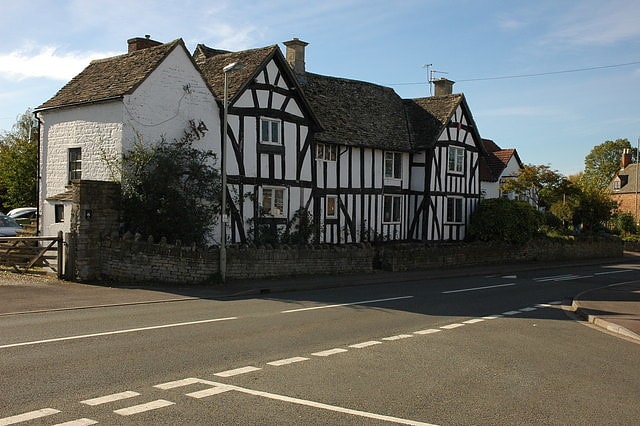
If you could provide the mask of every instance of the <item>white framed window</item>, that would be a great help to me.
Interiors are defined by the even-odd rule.
[[[326,218],[332,219],[333,218],[337,218],[338,201],[337,196],[329,195],[326,197],[325,212]]]
[[[54,207],[54,215],[55,223],[64,223],[64,205],[62,204],[55,204]]]
[[[275,144],[282,145],[281,130],[281,121],[276,119],[265,118],[261,118],[260,137],[261,143],[271,144]]]
[[[337,145],[318,143],[316,146],[316,159],[326,161],[337,161]]]
[[[383,223],[401,223],[401,217],[402,195],[384,195],[383,202]]]
[[[82,163],[82,159],[81,148],[70,148],[68,151],[68,183],[70,183],[74,180],[78,180],[81,179]]]
[[[447,200],[446,223],[463,223],[463,197],[448,197]]]
[[[615,190],[619,190],[621,188],[621,184],[620,180],[615,179],[613,183],[613,189]]]
[[[276,187],[266,187],[262,189],[262,208],[265,213],[274,217],[284,217],[285,215],[284,211],[285,197],[285,189]]]
[[[463,173],[464,169],[464,159],[465,149],[458,147],[450,146],[448,149],[448,166],[447,168],[449,172],[458,173]]]
[[[390,179],[402,179],[402,153],[398,152],[385,152],[384,157],[384,177]]]

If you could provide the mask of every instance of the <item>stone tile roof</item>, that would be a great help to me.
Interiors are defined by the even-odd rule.
[[[315,138],[318,142],[370,147],[382,149],[407,151],[411,149],[406,116],[402,100],[392,89],[370,83],[308,73],[297,76],[306,98],[325,130],[316,134]]]
[[[45,109],[82,104],[97,102],[118,98],[133,92],[139,85],[176,47],[181,46],[187,50],[181,38],[172,42],[109,58],[93,61],[79,74],[70,81],[50,99],[38,107],[35,111]]]
[[[426,98],[420,98],[405,100],[404,102],[407,113],[413,146],[416,148],[428,148],[433,146],[442,132],[448,124],[458,105],[463,102],[464,96],[460,94],[436,96]]]
[[[237,52],[227,52],[209,48],[203,45],[199,45],[194,54],[195,59],[205,79],[213,91],[216,98],[222,100],[224,89],[224,67],[235,62],[241,62],[243,67],[232,72],[228,73],[228,92],[229,100],[231,100],[244,89],[250,80],[254,78],[264,64],[266,64],[275,54],[278,50],[277,45]]]

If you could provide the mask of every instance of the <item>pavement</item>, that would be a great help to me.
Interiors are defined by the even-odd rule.
[[[267,280],[254,280],[234,281],[226,285],[206,286],[174,287],[133,286],[66,282],[37,274],[16,274],[0,270],[0,289],[2,296],[0,303],[0,316],[39,312],[134,304],[163,303],[197,298],[224,299],[262,295],[290,291],[300,291],[348,286],[369,285],[395,283],[460,276],[474,276],[500,274],[554,267],[610,263],[620,263],[621,259],[594,259],[574,262],[518,264],[406,272],[376,272],[369,274],[342,275],[338,276],[324,275]],[[640,280],[589,290],[575,296],[572,303],[572,310],[582,319],[609,332],[640,343]],[[622,260],[640,264],[640,253],[627,252]]]

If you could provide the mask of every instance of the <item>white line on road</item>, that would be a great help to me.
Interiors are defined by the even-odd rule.
[[[243,367],[239,368],[216,373],[213,375],[220,377],[230,377],[234,376],[248,373],[256,371],[261,370],[261,368],[252,366],[245,366],[247,367]]]
[[[461,289],[456,290],[444,291],[443,290],[442,294],[447,294],[463,292],[475,291],[479,290],[497,288],[501,287],[514,286],[517,284],[515,283],[506,283],[508,284],[503,284],[487,286],[478,287]]]
[[[216,387],[209,388],[202,390],[186,394],[186,396],[192,397],[198,399],[199,399],[227,392],[233,390],[229,387],[225,386],[214,386]]]
[[[99,423],[98,422],[98,421],[86,418],[82,418],[80,419],[79,419],[62,423],[55,424],[54,426],[87,426],[95,424]]]
[[[347,350],[342,348],[337,348],[333,349],[312,353],[312,355],[320,357],[325,357],[340,353],[347,352]]]
[[[537,308],[535,307],[527,307],[519,309],[519,311],[524,312],[529,312],[537,310]]]
[[[401,335],[397,335],[383,338],[380,340],[389,341],[394,341],[409,338],[413,337],[412,335],[404,334],[399,334]]]
[[[202,380],[197,378],[185,378],[187,379],[178,380],[164,383],[153,386],[159,389],[166,390],[189,385],[197,383],[202,383]]]
[[[115,413],[124,416],[128,416],[136,414],[169,406],[176,404],[170,401],[160,399],[147,403],[133,406],[113,411]]]
[[[275,361],[269,362],[267,362],[268,365],[277,366],[289,365],[290,364],[304,361],[309,360],[309,358],[301,357],[293,357],[291,358],[283,359]]]
[[[81,401],[82,404],[93,406],[100,405],[121,400],[130,398],[141,395],[139,393],[132,391],[124,391],[126,392],[117,393],[113,394]]]
[[[481,318],[473,318],[475,319],[466,320],[468,321],[463,321],[464,324],[473,324],[485,321],[485,319]]]
[[[632,270],[626,269],[624,270],[620,270],[601,272],[595,273],[595,275],[601,275],[614,274],[619,273],[632,272]]]
[[[72,336],[48,339],[18,343],[4,345],[0,346],[0,349],[12,348],[14,347],[34,345],[48,343],[97,337],[145,331],[168,328],[217,322],[233,320],[238,319],[238,317],[227,317],[223,318],[218,318],[203,320],[178,323],[128,329],[119,330],[81,335]]]
[[[357,344],[349,345],[350,348],[354,348],[359,349],[368,347],[380,344],[382,344],[382,342],[376,341],[369,341],[360,343]]]
[[[486,320],[490,320],[500,318],[504,316],[500,314],[496,314],[492,315],[481,317]]]
[[[5,426],[27,421],[55,414],[60,413],[60,411],[55,409],[50,408],[46,408],[4,418],[0,418],[0,426]]]
[[[306,308],[302,308],[289,310],[281,311],[281,313],[290,313],[306,311],[314,310],[331,308],[348,306],[366,304],[381,302],[392,301],[412,298],[415,296],[403,296],[399,297],[380,299],[361,301],[348,303],[318,306]]]
[[[458,323],[455,323],[451,324],[439,327],[442,329],[444,329],[448,330],[453,329],[464,326],[464,324]]]
[[[443,331],[439,329],[424,329],[426,330],[422,330],[414,332],[414,334],[423,335],[431,334]]]
[[[506,311],[508,312],[503,312],[502,315],[508,315],[506,316],[516,315],[522,313],[519,311]]]

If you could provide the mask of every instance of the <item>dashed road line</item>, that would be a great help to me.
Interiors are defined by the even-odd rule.
[[[481,318],[474,318],[469,320],[463,321],[463,324],[473,324],[485,321],[485,319]]]
[[[85,400],[81,401],[81,403],[86,405],[95,406],[113,402],[138,396],[141,394],[133,391],[126,391],[122,392],[104,396]]]
[[[328,350],[312,353],[313,356],[321,357],[325,357],[333,355],[340,353],[347,352],[347,350],[342,348],[336,348]]]
[[[535,307],[527,307],[519,309],[519,311],[524,312],[529,312],[537,310],[537,308]]]
[[[425,335],[437,333],[443,331],[439,329],[427,329],[423,330],[415,331],[414,334],[421,335]]]
[[[220,377],[230,377],[234,376],[248,373],[256,371],[261,370],[261,368],[252,366],[245,366],[247,367],[243,367],[216,373],[213,375]]]
[[[522,312],[518,311],[506,311],[508,312],[503,312],[502,315],[510,316],[519,314]]]
[[[5,426],[36,419],[48,416],[62,412],[52,408],[46,408],[44,409],[36,410],[13,416],[0,419],[0,426]]]
[[[188,393],[185,395],[194,398],[199,399],[227,392],[233,390],[227,386],[217,386],[194,392]]]
[[[382,344],[382,342],[378,341],[368,341],[360,343],[351,345],[348,346],[351,348],[361,349],[364,348],[380,344]]]
[[[503,284],[487,286],[468,288],[455,290],[443,291],[442,294],[448,294],[464,292],[475,291],[479,290],[497,288],[510,286],[514,286],[517,284],[515,283],[506,283],[508,284]]]
[[[442,329],[449,330],[457,328],[464,326],[464,324],[460,323],[452,323],[454,324],[450,324],[439,327]]]
[[[99,423],[98,422],[98,421],[91,419],[86,418],[82,418],[80,419],[74,420],[62,423],[55,424],[54,426],[87,426],[95,424]]]
[[[115,410],[114,413],[124,416],[128,416],[138,414],[144,412],[162,408],[170,406],[176,403],[166,400],[160,399],[154,401],[125,408],[121,409]]]
[[[291,358],[283,359],[275,361],[269,362],[267,362],[268,365],[275,366],[279,366],[288,365],[294,363],[301,362],[309,360],[309,358],[301,357],[293,357]]]
[[[412,335],[406,334],[401,334],[399,335],[391,336],[383,338],[380,340],[389,341],[393,341],[400,340],[413,337]]]

